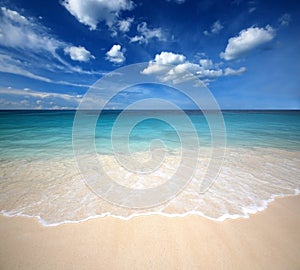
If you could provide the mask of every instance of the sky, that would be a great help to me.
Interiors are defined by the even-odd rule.
[[[114,70],[136,63],[146,62],[146,68],[140,71],[144,74],[158,75],[163,81],[173,80],[185,72],[189,72],[201,80],[209,89],[222,109],[300,109],[300,2],[295,0],[274,1],[264,0],[223,0],[218,1],[202,0],[149,0],[145,1],[129,0],[66,0],[34,1],[18,0],[0,1],[0,109],[76,109],[85,94],[94,83]],[[130,101],[157,96],[179,104],[185,109],[194,108],[187,101],[167,87],[157,87],[141,85],[134,88],[130,95]],[[115,98],[121,104],[130,102],[124,98]],[[172,65],[166,70],[163,65]]]

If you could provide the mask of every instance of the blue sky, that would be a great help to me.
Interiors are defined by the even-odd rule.
[[[138,1],[134,0],[69,0],[37,1],[0,1],[0,109],[69,109],[76,108],[82,97],[93,83],[109,72],[127,65],[142,62],[149,62],[145,73],[161,75],[159,77],[179,76],[182,70],[193,73],[209,87],[222,109],[300,109],[300,103],[300,54],[300,5],[299,1],[239,0],[210,1],[174,0]],[[180,104],[180,95],[170,95],[170,89],[162,87],[159,91],[159,98],[176,99]],[[160,70],[163,64],[174,65],[168,70]],[[145,98],[151,96],[151,89],[145,89]],[[137,98],[143,98],[143,90],[140,90]],[[191,108],[185,101],[182,106],[186,109]],[[116,99],[120,102],[127,102],[123,99]]]

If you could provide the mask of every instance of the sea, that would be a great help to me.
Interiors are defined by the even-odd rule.
[[[76,126],[77,111],[73,110],[42,111],[38,110],[9,110],[0,112],[0,210],[2,215],[36,217],[43,226],[53,226],[65,223],[75,223],[90,219],[110,216],[122,219],[129,219],[136,216],[157,214],[171,217],[175,216],[198,215],[214,220],[221,221],[227,219],[244,218],[263,210],[277,197],[296,195],[300,193],[300,111],[266,111],[262,110],[226,111],[219,112],[223,122],[219,130],[210,122],[216,112],[188,111],[157,111],[139,110],[127,112],[119,122],[122,111],[109,110],[100,112],[90,111],[81,112],[87,119],[82,126]],[[113,195],[115,191],[101,190],[103,181],[114,183],[109,188],[120,187],[117,197]],[[159,195],[150,202],[145,196],[153,190]],[[125,194],[121,190],[129,191],[132,197],[124,199]],[[201,185],[209,180],[209,184],[201,191]],[[183,162],[187,168],[182,169]],[[213,177],[209,178],[208,170]]]

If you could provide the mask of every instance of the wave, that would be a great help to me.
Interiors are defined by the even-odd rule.
[[[122,207],[109,203],[98,196],[85,184],[73,158],[58,158],[51,160],[36,160],[1,161],[0,166],[1,182],[0,205],[2,216],[17,216],[34,217],[44,226],[55,226],[67,223],[76,223],[96,218],[111,217],[127,220],[138,216],[159,215],[170,217],[183,217],[189,215],[198,215],[216,221],[223,221],[227,219],[246,218],[250,215],[264,210],[275,198],[300,194],[300,152],[271,148],[228,148],[223,166],[215,183],[203,194],[199,193],[199,179],[203,178],[209,160],[204,157],[200,158],[196,173],[190,182],[178,195],[167,202],[148,209],[134,209]],[[100,159],[107,173],[117,182],[130,188],[151,188],[163,184],[176,168],[180,162],[179,156],[173,152],[156,171],[148,175],[125,171],[112,155],[101,155]],[[149,153],[136,153],[136,157],[140,160],[149,158]]]

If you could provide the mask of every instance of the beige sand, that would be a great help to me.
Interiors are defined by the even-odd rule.
[[[300,196],[278,199],[270,205],[267,210],[254,215],[247,219],[228,220],[224,222],[214,222],[198,216],[190,216],[182,218],[170,218],[158,216],[139,217],[126,221],[113,218],[102,218],[76,224],[71,224],[54,227],[42,227],[36,220],[29,218],[12,218],[0,217],[0,269],[282,269],[300,269]]]

